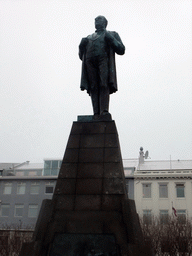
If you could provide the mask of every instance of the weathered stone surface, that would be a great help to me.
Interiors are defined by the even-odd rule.
[[[102,192],[102,179],[77,179],[76,192],[76,194],[83,195],[100,195]]]
[[[103,176],[104,171],[104,167],[103,163],[79,163],[78,165],[78,169],[77,178],[102,178]]]
[[[101,196],[99,195],[78,195],[76,196],[75,205],[75,210],[80,211],[89,211],[100,210],[101,208]]]
[[[81,221],[83,220],[77,221],[79,220],[71,221],[71,220],[67,222],[66,229],[67,232],[69,233],[84,234],[88,233],[93,234],[93,233],[97,234],[102,233],[102,228],[103,226],[101,222],[99,221],[95,221],[94,219],[90,220],[88,218],[88,220]]]
[[[51,219],[53,211],[54,206],[52,202],[52,200],[48,199],[44,199],[46,200],[43,200],[42,204],[38,218],[36,225],[36,228],[34,232],[33,237],[35,241],[42,240],[44,237],[46,232],[47,226],[49,222]]]
[[[79,162],[82,163],[92,163],[96,162],[98,163],[103,162],[104,158],[104,149],[102,148],[88,148],[90,149],[86,148],[87,149],[82,148],[84,149],[80,149],[79,156]]]
[[[106,194],[125,194],[125,191],[123,179],[115,178],[110,178],[108,179],[104,179],[103,182],[103,193]]]
[[[75,202],[75,195],[59,195],[61,196],[57,196],[56,199],[56,211],[57,209],[59,210],[63,210],[70,211],[74,210]]]
[[[74,134],[76,135],[71,135],[68,140],[67,147],[68,148],[79,148],[80,140],[80,134]]]
[[[119,149],[120,148],[105,148],[104,157],[104,162],[120,162],[121,160],[121,155]]]
[[[121,201],[122,199],[122,195],[103,195],[102,198],[102,204],[101,209],[104,211],[121,211],[122,207]]]
[[[64,195],[71,195],[75,194],[76,179],[72,179],[68,178],[69,179],[58,179],[55,189],[55,190],[54,194],[57,195],[63,194]]]
[[[83,134],[82,136],[81,134],[80,147],[83,148],[103,148],[104,146],[104,138],[105,140],[104,134],[91,134],[87,135]]]
[[[105,147],[117,147],[118,145],[118,137],[116,133],[112,134],[106,134],[105,137]]]
[[[84,221],[89,220],[87,221],[95,220],[99,221],[103,223],[109,223],[105,225],[111,225],[113,224],[113,220],[120,221],[122,220],[122,213],[118,211],[110,211],[92,210],[86,211],[88,210],[82,210],[68,211],[64,211],[60,210],[55,213],[54,218],[55,223],[58,223],[58,221],[62,222],[62,221],[66,223],[67,222],[70,220],[73,221],[77,220],[78,221]],[[84,197],[85,199],[89,197],[87,196],[81,196]],[[96,199],[96,196],[92,196],[95,197]]]
[[[76,163],[67,163],[63,162],[61,166],[61,167],[58,178],[60,179],[61,178],[76,178],[77,174],[77,172],[78,164]]]
[[[71,134],[91,134],[89,133],[93,134],[98,133],[96,134],[103,133],[104,133],[106,128],[106,122],[86,122],[88,123],[82,122],[74,122],[71,130]]]
[[[78,162],[79,150],[80,149],[77,149],[67,148],[65,152],[64,159],[62,160],[66,163],[73,163]]]
[[[116,134],[118,135],[115,123],[114,121],[110,122],[107,122],[106,125],[106,134],[113,134],[111,133]]]
[[[121,164],[118,163],[120,162],[112,162],[110,163],[104,163],[104,173],[103,177],[106,178],[123,178],[123,176],[124,172]]]

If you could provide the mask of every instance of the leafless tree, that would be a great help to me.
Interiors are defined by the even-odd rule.
[[[188,219],[183,221],[182,221],[175,217],[168,217],[166,222],[162,223],[162,220],[158,217],[152,217],[148,221],[140,219],[145,242],[147,244],[152,247],[153,251],[156,256],[190,256],[192,253],[192,221]]]
[[[3,256],[19,256],[19,251],[20,253],[21,247],[23,242],[27,242],[31,241],[33,230],[28,227],[27,229],[26,227],[24,228],[23,229],[22,224],[18,225],[14,225],[4,224],[5,225],[1,226],[0,233],[0,255]]]

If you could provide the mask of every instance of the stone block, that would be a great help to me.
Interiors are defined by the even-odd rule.
[[[90,163],[99,162],[103,162],[104,158],[104,149],[102,148],[90,148],[88,149],[80,149],[79,154],[79,162],[82,163]]]
[[[104,178],[122,178],[124,177],[124,173],[123,166],[118,163],[104,163]]]
[[[56,202],[56,210],[63,210],[70,211],[74,210],[75,200],[75,195],[64,195],[60,196],[58,195],[55,200]]]
[[[104,163],[105,162],[120,162],[121,160],[121,156],[119,148],[105,148],[104,152],[105,151]]]
[[[106,134],[105,139],[105,147],[118,147],[118,138],[117,134]]]
[[[48,224],[50,221],[53,211],[53,204],[51,199],[44,199],[42,203],[38,218],[36,223],[36,227],[33,235],[33,239],[37,241],[38,240],[42,240],[45,234]]]
[[[84,135],[85,134],[81,135],[80,146],[82,148],[93,148],[104,147],[104,134],[98,134]]]
[[[103,176],[104,168],[103,163],[79,163],[78,166],[77,178],[102,178]]]
[[[57,195],[61,195],[59,194],[66,195],[70,195],[71,193],[71,195],[75,194],[75,191],[76,179],[58,179],[57,182],[55,189],[55,190],[54,194]]]
[[[73,134],[69,137],[67,145],[67,148],[79,148],[80,140],[80,134],[74,134],[73,136]]]
[[[102,198],[102,204],[101,209],[104,211],[121,211],[122,209],[121,201],[122,199],[122,195],[103,195]]]
[[[83,123],[77,122],[73,122],[73,124],[71,130],[70,136],[74,134],[81,134],[83,129]]]
[[[94,134],[105,133],[105,131],[106,127],[105,122],[91,122],[87,123],[81,123],[82,125],[82,132],[80,133],[88,135],[89,134]]]
[[[52,220],[51,223],[49,223],[48,229],[46,231],[46,235],[44,239],[43,244],[46,246],[51,243],[52,240],[53,242],[54,234],[60,230],[61,231],[62,229],[64,233],[65,231],[65,226],[66,222],[64,219],[64,221],[62,220],[59,224],[59,230],[58,227],[58,223]],[[44,255],[47,256],[47,255],[48,254]]]
[[[88,195],[86,194],[93,195],[100,195],[102,192],[102,179],[77,179],[76,190],[76,194],[83,195]]]
[[[106,124],[106,134],[112,133],[116,133],[117,135],[117,131],[116,126],[114,121],[110,121],[112,122],[108,122],[104,123]]]
[[[63,162],[61,166],[61,167],[58,178],[60,179],[61,178],[76,178],[77,174],[77,167],[78,167],[77,163],[65,163]]]
[[[92,234],[96,233],[97,234],[102,233],[102,230],[103,226],[101,222],[88,219],[89,220],[81,221],[71,221],[67,222],[66,228],[67,232],[67,233],[78,234]]]
[[[64,155],[63,162],[67,163],[71,163],[78,162],[79,149],[71,149],[67,148]]]
[[[125,194],[125,191],[123,179],[115,178],[110,178],[108,179],[103,179],[103,194]]]
[[[80,211],[91,211],[100,210],[101,208],[101,196],[97,195],[78,195],[76,196],[75,205],[75,210]]]
[[[141,246],[143,246],[142,233],[141,226],[140,226],[138,214],[136,212],[136,208],[134,200],[127,199],[127,200],[122,201],[122,208],[124,217],[124,221],[126,226],[129,231],[129,239],[132,243],[136,242],[141,244]],[[131,218],[131,223],[130,221]]]

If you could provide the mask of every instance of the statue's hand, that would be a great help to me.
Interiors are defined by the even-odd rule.
[[[107,30],[105,33],[105,38],[107,42],[109,42],[113,41],[114,38],[113,37]]]

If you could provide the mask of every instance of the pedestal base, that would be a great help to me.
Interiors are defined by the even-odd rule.
[[[74,122],[71,131],[52,200],[44,200],[35,229],[34,236],[33,249],[30,255],[41,256],[96,255],[117,255],[121,256],[144,255],[150,256],[150,252],[144,252],[144,248],[143,239],[138,217],[136,211],[134,201],[128,199],[125,187],[125,179],[117,131],[114,121],[93,121],[87,122],[83,121]],[[22,249],[20,256],[26,255],[24,249]]]

